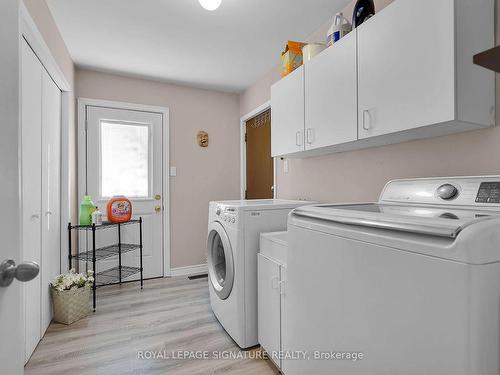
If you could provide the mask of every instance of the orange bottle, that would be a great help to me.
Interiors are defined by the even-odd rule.
[[[130,220],[132,215],[132,205],[129,199],[123,196],[115,196],[108,201],[107,206],[107,215],[108,221],[115,223],[120,223],[125,222]]]

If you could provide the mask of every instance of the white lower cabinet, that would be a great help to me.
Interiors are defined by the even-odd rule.
[[[280,353],[282,349],[281,335],[282,309],[285,284],[284,286],[285,267],[278,262],[258,253],[258,335],[259,343],[280,370],[282,365],[280,358]]]

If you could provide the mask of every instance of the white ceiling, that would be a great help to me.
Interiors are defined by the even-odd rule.
[[[346,4],[349,0],[223,0],[220,8],[212,12],[204,10],[196,0],[46,0],[73,59],[78,66],[91,69],[206,88],[235,92],[245,89],[279,63],[280,55],[286,40],[303,40]]]

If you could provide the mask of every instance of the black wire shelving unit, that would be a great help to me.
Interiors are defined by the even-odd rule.
[[[122,284],[124,279],[136,274],[140,273],[140,281],[141,289],[143,289],[143,247],[142,224],[142,217],[140,218],[121,223],[104,222],[102,225],[76,225],[68,224],[68,237],[69,251],[68,255],[69,265],[69,269],[71,269],[73,260],[85,262],[88,270],[88,263],[92,261],[92,270],[96,271],[96,262],[117,256],[119,261],[117,266],[94,274],[93,293],[93,310],[95,313],[96,307],[96,288],[108,285]],[[91,234],[91,250],[79,252],[73,255],[71,235],[72,231],[81,231]],[[118,243],[98,248],[96,246],[96,235],[99,230],[116,228],[118,232]],[[122,243],[121,237],[121,227],[134,224],[139,226],[139,244]],[[139,267],[125,266],[122,263],[122,255],[135,250],[139,250],[140,254],[140,262]]]

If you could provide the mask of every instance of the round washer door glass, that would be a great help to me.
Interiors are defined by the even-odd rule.
[[[209,276],[213,289],[219,297],[224,300],[230,295],[234,280],[234,269],[232,249],[226,232],[220,223],[214,221],[209,228],[208,243],[208,266]]]

